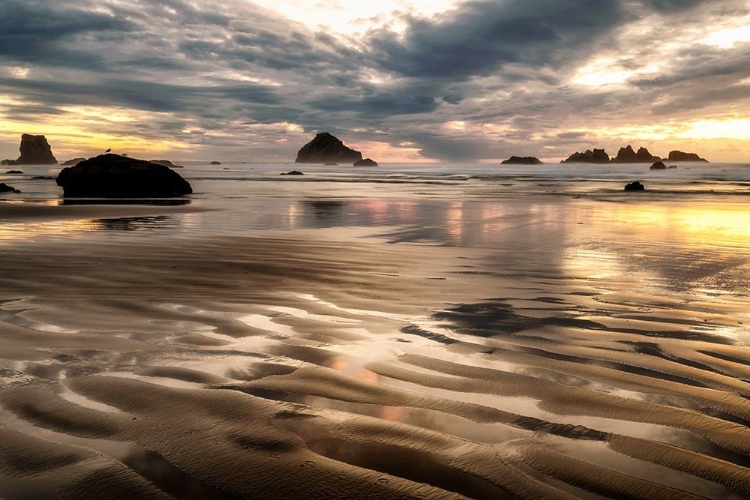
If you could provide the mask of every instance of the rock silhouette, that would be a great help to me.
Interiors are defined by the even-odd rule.
[[[61,164],[64,166],[72,166],[76,165],[82,161],[83,161],[87,158],[78,157],[80,158],[74,158],[66,161]]]
[[[667,166],[661,161],[656,161],[650,168],[650,170],[666,170],[667,168]]]
[[[610,162],[610,158],[604,149],[595,149],[593,150],[588,150],[583,153],[577,152],[573,154],[567,159],[561,163],[589,163],[604,164]]]
[[[630,145],[620,148],[616,157],[612,159],[612,163],[650,163],[660,161],[660,157],[652,155],[647,149],[642,147],[636,153]]]
[[[4,183],[0,183],[0,193],[20,193],[22,192]]]
[[[675,150],[670,152],[668,158],[669,161],[679,162],[683,161],[700,162],[708,162],[708,160],[700,157],[695,153],[687,153],[680,151]]]
[[[57,184],[63,188],[65,197],[120,198],[143,197],[170,197],[193,193],[190,184],[174,171],[165,166],[114,154],[104,154],[81,162],[75,166],[64,168],[57,177]]]
[[[377,167],[378,163],[373,160],[369,158],[367,158],[362,160],[354,162],[353,166],[372,166]]]
[[[316,135],[314,139],[301,148],[298,153],[295,163],[348,163],[352,164],[362,160],[363,158],[361,153],[345,146],[342,141],[329,133],[324,132]]]
[[[635,191],[645,191],[645,188],[643,184],[638,181],[635,181],[635,182],[627,184],[624,189],[624,191],[632,192]]]
[[[37,165],[56,164],[58,163],[52,152],[51,148],[44,135],[38,135],[22,134],[20,149],[21,155],[16,161],[16,165]]]
[[[510,164],[531,165],[540,165],[544,163],[535,157],[522,157],[512,156],[508,159],[503,161],[501,164]]]

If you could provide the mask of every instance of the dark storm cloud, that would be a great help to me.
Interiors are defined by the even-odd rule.
[[[507,63],[521,63],[536,66],[557,65],[588,54],[587,45],[622,20],[626,13],[618,0],[586,0],[572,1],[534,0],[497,2],[493,1],[468,1],[459,10],[434,19],[410,19],[403,37],[385,30],[373,34],[369,41],[374,59],[384,70],[414,77],[450,77],[464,79],[492,73]]]

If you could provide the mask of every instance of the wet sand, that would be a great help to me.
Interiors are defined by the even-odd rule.
[[[196,207],[76,207],[71,217],[41,208],[12,215],[25,226],[54,221],[39,234],[4,238],[0,253],[0,498],[637,498],[746,498],[750,493],[750,334],[750,300],[740,287],[747,272],[747,251],[736,251],[738,240],[677,246],[678,239],[637,224],[612,225],[599,205],[553,204],[554,217],[514,215],[511,224],[501,224],[502,243],[449,245],[457,227],[449,217],[438,232],[407,227],[261,231],[250,234],[148,233],[139,236],[91,232],[90,222],[121,217],[167,217]]]

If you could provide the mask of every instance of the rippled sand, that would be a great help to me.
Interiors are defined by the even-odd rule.
[[[505,234],[491,244],[445,245],[457,234],[449,216],[439,234],[414,228],[314,230],[211,235],[158,233],[151,236],[22,238],[0,248],[0,498],[599,498],[746,498],[750,493],[750,333],[750,301],[744,292],[748,252],[732,244],[675,244],[679,239],[648,228],[648,223],[611,225],[607,208],[556,206],[555,217],[519,213],[491,229]]]

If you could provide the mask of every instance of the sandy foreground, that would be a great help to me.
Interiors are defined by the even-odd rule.
[[[560,243],[548,227],[533,246],[495,249],[404,243],[405,234],[374,234],[363,229],[263,232],[247,235],[79,234],[96,220],[125,215],[136,217],[154,213],[154,207],[66,207],[65,217],[45,208],[13,209],[23,223],[47,228],[38,236],[1,233],[0,272],[0,498],[598,498],[746,498],[750,493],[750,355],[746,326],[750,302],[745,294],[705,291],[707,283],[720,281],[733,260],[717,249],[692,249],[662,261],[664,268],[683,277],[683,286],[665,283],[666,270],[656,279],[611,267],[603,248],[579,248],[560,266]],[[527,229],[506,228],[509,241],[525,241]],[[169,214],[191,209],[171,206],[157,211]],[[656,242],[645,253],[663,251]]]

